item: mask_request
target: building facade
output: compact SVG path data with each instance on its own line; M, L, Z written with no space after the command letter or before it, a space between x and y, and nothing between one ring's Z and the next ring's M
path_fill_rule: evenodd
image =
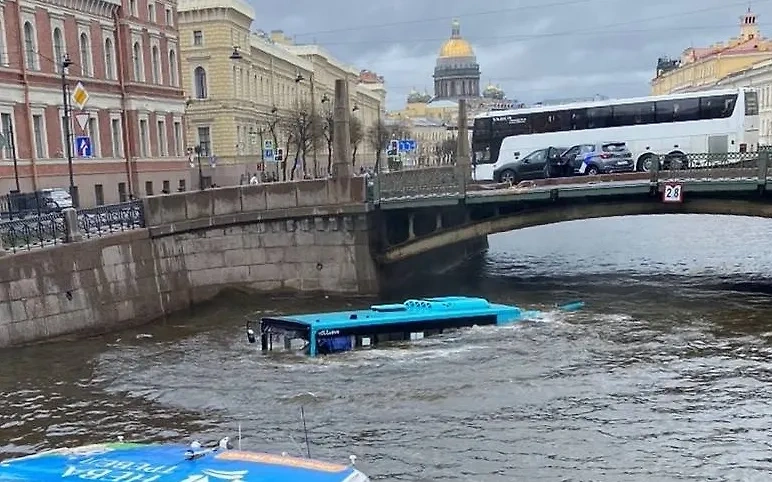
M757 91L758 95L759 109L759 145L763 145L768 146L772 145L772 59L759 62L746 69L727 76L716 82L712 87L721 88L751 88Z
M317 45L295 45L281 30L268 34L250 31L255 15L253 8L240 0L180 0L179 14L184 85L187 99L187 148L193 153L198 145L198 153L191 157L195 170L201 156L203 182L221 185L242 183L257 171L284 178L283 164L265 156L265 142L270 141L275 151L282 148L288 179L297 158L298 162L294 177L326 175L330 159L331 135L324 122L332 116L335 79L347 79L353 121L361 126L354 142L357 153L357 167L374 164L375 155L366 134L380 119L385 97L383 79L365 71L361 72L342 64ZM307 144L303 132L318 140ZM308 119L316 119L322 126L307 125Z
M724 78L746 69L755 64L772 58L772 40L766 38L761 34L757 21L757 16L749 9L740 19L740 36L729 39L727 43L719 43L703 48L690 47L685 50L679 59L659 58L655 77L651 82L651 95L657 95L698 90L709 88Z
M0 129L3 136L0 151L0 192L15 190L17 174L21 191L58 187L69 189L68 143L71 147L73 179L82 207L122 201L135 197L187 188L189 184L187 164L184 154L184 99L181 86L175 0L91 0L75 3L62 0L36 1L0 2ZM80 82L90 96L81 111L72 100L72 115L65 116L64 89L71 95ZM79 149L75 141L83 142L84 136L89 138L92 149Z

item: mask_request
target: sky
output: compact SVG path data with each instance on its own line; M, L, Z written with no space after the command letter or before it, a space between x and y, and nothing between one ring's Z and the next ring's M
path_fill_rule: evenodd
M452 18L459 18L462 36L472 44L480 66L482 87L491 83L504 89L508 98L528 103L548 100L600 95L622 97L648 94L658 57L678 57L684 48L704 46L739 35L739 19L751 6L762 32L772 37L772 0L520 0L363 0L295 0L280 2L273 0L250 0L257 14L252 29L282 30L298 43L318 43L341 61L360 69L372 70L385 77L388 110L404 107L406 95L414 88L420 91L433 89L433 68L441 45L450 35Z

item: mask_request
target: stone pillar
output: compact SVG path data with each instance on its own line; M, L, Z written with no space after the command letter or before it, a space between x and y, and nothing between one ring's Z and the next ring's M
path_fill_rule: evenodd
M461 174L464 186L471 180L471 159L469 154L468 143L467 112L467 108L466 99L460 99L458 105L457 143L456 150L456 164Z
M766 149L758 151L758 175L757 173L758 181L758 185L765 188L768 174L769 163L770 157L770 151Z
M352 176L351 156L350 133L350 115L348 89L348 81L345 79L337 79L335 82L334 116L333 121L334 130L333 149L334 161L333 159L332 174L332 178L348 178Z
M65 225L65 242L68 243L77 242L82 240L83 236L80 230L77 211L73 208L67 208L62 211Z
M658 173L661 165L661 156L657 155L651 164L650 169L650 183L658 183L659 179Z

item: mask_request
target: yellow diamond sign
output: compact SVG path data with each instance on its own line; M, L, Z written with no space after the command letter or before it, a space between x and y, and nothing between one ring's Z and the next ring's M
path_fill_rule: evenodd
M81 82L78 82L73 91L71 96L72 100L77 107L82 110L84 108L90 97L87 91Z

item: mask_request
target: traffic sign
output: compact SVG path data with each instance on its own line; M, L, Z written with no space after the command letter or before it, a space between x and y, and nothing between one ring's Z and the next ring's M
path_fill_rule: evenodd
M663 202L668 203L683 203L683 185L680 183L665 183L663 193Z
M388 147L387 151L387 155L390 156L396 156L398 152L399 148L399 141L395 140L391 140Z
M83 158L89 158L93 156L91 138L88 136L79 136L75 138L75 146L78 157Z
M78 108L82 110L85 106L90 98L89 94L83 85L82 82L78 82L75 87L73 91L71 96L72 100Z
M273 144L272 140L264 140L263 145L264 143L263 149L266 150L272 150L273 148Z
M399 151L406 152L415 150L416 146L416 141L411 139L403 139L398 141L398 143Z
M81 129L81 130L85 132L86 128L87 125L90 118L90 114L89 113L81 112L82 113L78 113L74 116L77 122Z
M278 148L277 150L276 148L275 159L277 161L282 161L283 159L284 153L283 148Z
M273 149L264 149L263 158L267 160L273 160L274 156L274 152Z

